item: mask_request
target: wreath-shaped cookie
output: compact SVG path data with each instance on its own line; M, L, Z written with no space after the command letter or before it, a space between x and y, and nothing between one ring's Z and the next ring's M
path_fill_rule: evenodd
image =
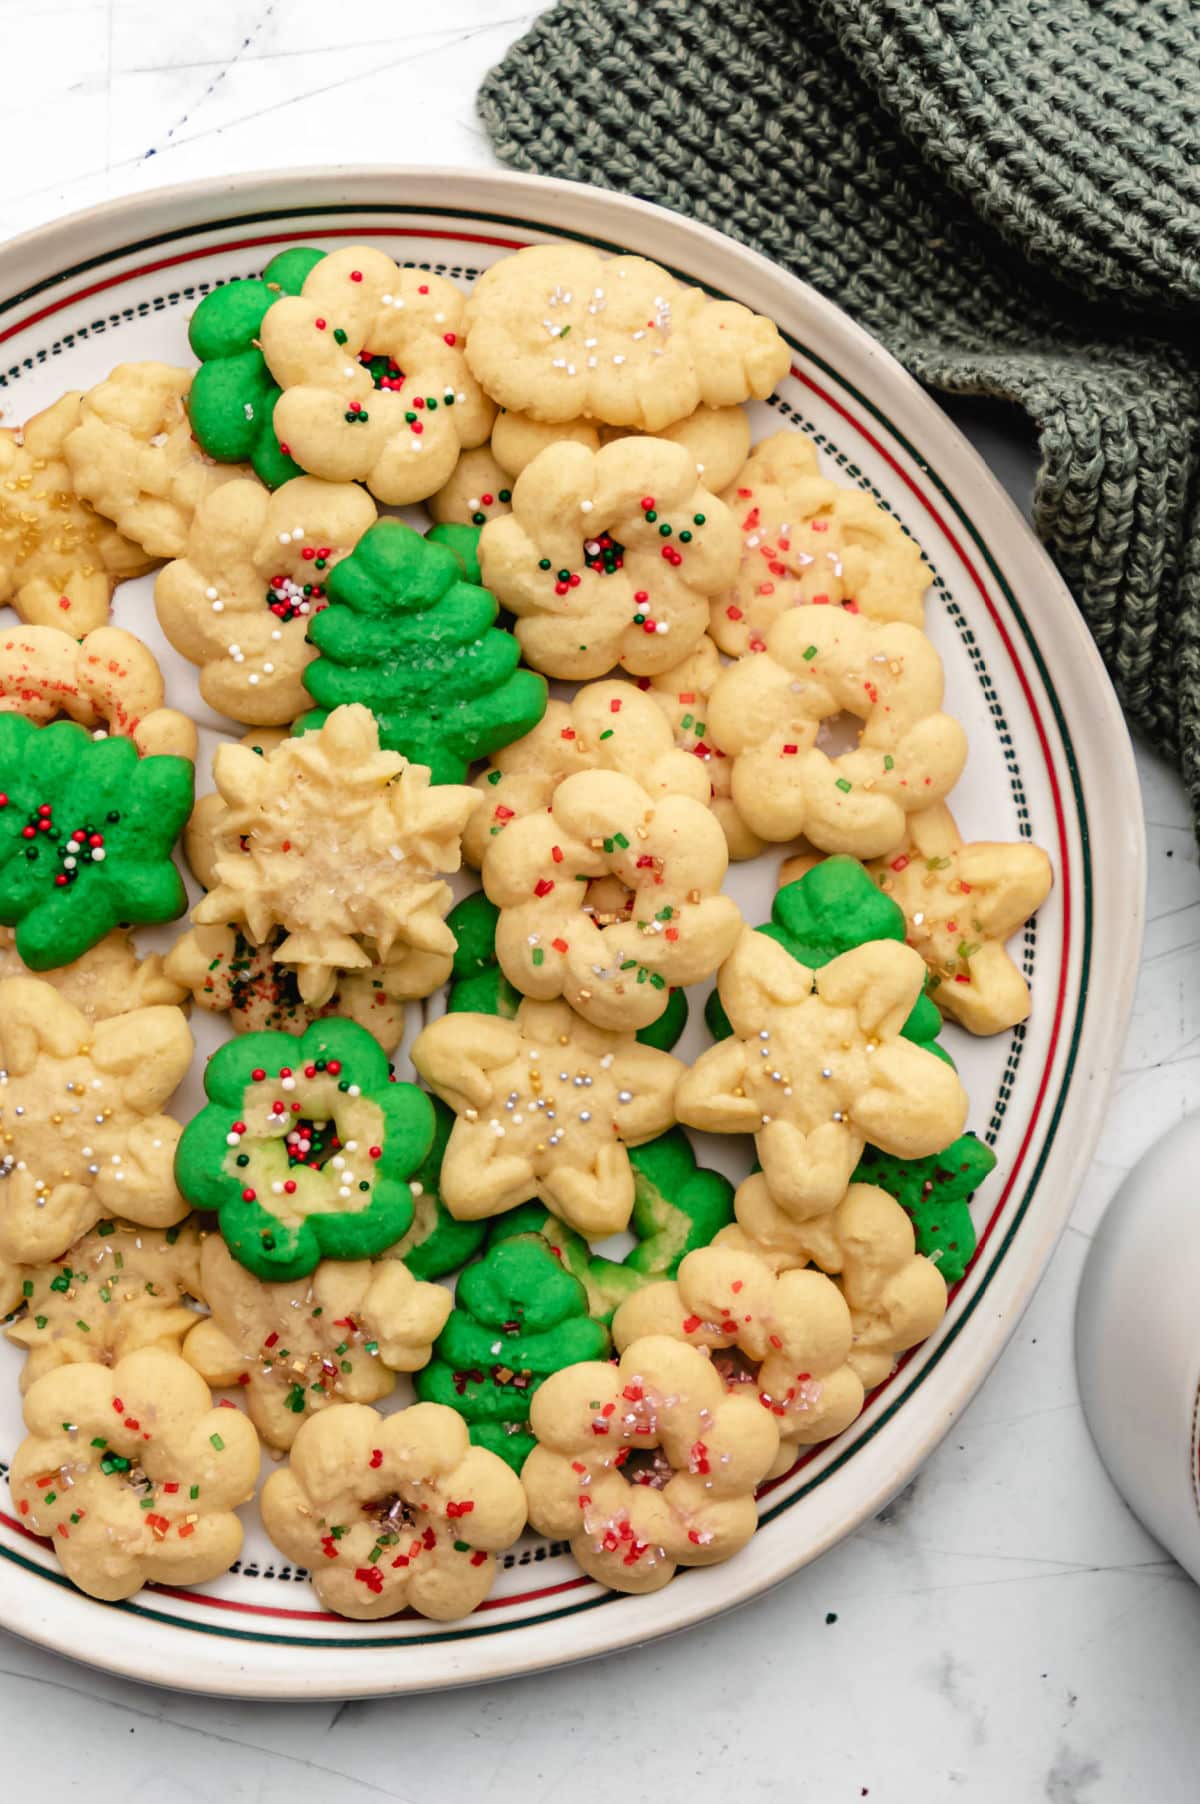
M528 465L512 487L512 512L489 521L481 531L479 554L485 583L517 618L516 633L529 664L550 676L579 680L601 676L617 664L634 674L653 674L677 663L695 647L707 627L709 601L734 579L739 537L732 513L697 480L694 460L682 446L655 439L624 438L593 452L574 442L550 447Z
M623 1592L651 1592L667 1584L678 1566L710 1565L730 1557L748 1542L758 1524L754 1490L775 1464L779 1448L777 1419L752 1393L728 1391L706 1353L667 1336L651 1335L628 1344L617 1363L582 1362L553 1375L538 1390L531 1408L531 1424L538 1442L522 1468L531 1526L544 1534L567 1539L576 1562L595 1580Z
M79 641L55 626L21 626L0 633L0 712L18 714L38 726L64 716L87 728L130 738L141 755L172 755L195 761L198 740L194 724L182 713L165 707L162 674L151 651L132 635L115 627L98 627Z
M197 1373L178 1356L154 1347L130 1353L111 1368L92 1363L64 1365L38 1379L24 1399L27 1434L14 1456L8 1481L19 1520L31 1533L47 1537L65 1573L86 1594L111 1601L130 1596L149 1580L180 1587L203 1583L228 1570L242 1548L242 1525L234 1511L253 1496L261 1462L257 1437L249 1420L238 1411L213 1408L209 1390Z
M723 673L711 693L708 712L711 730L731 760L731 796L746 824L763 839L781 841L803 834L820 849L868 859L891 850L903 836L907 815L940 801L958 778L966 758L966 739L960 724L941 711L943 676L940 658L922 631L902 623L880 624L841 609L812 606L792 609L767 630L765 652L747 655ZM863 721L858 748L831 757L819 746L820 723L842 711Z
M364 1405L350 1404L318 1414L303 1425L292 1448L289 1465L269 1478L260 1496L264 1524L272 1540L291 1559L308 1567L320 1604L340 1615L367 1620L393 1615L407 1607L435 1620L452 1620L470 1613L487 1596L495 1573L495 1555L515 1542L526 1522L526 1504L521 1482L503 1461L484 1448L470 1446L466 1424L454 1410L432 1403L419 1403L386 1418Z
M504 973L523 994L547 1001L561 995L585 1018L607 1029L640 1028L663 1014L669 991L709 977L732 949L742 926L737 903L720 892L729 857L721 828L705 805L675 794L655 799L630 777L594 769L568 777L556 788L549 810L516 821L487 849L482 872L486 894L500 907L495 950ZM616 896L596 895L607 879L615 879Z
M724 667L713 640L706 634L687 658L650 678L639 678L639 685L667 718L677 748L700 765L708 782L710 806L725 834L731 860L745 860L758 855L765 843L748 828L732 799L732 777L729 757L715 742L708 723L708 701Z
M298 1039L279 1033L248 1034L226 1043L208 1060L204 1081L209 1103L185 1127L175 1159L179 1189L195 1207L216 1211L229 1251L258 1278L283 1281L306 1277L321 1259L368 1260L401 1238L411 1225L413 1206L408 1180L429 1151L434 1125L430 1100L412 1085L394 1082L385 1054L366 1030L344 1019L318 1021Z
M400 268L379 250L355 245L335 251L313 265L298 296L282 296L265 312L260 329L261 348L271 374L282 390L272 419L279 443L307 472L334 481L362 481L380 501L396 506L420 501L445 485L462 451L482 444L489 435L495 411L463 359L466 298L452 283L419 268Z

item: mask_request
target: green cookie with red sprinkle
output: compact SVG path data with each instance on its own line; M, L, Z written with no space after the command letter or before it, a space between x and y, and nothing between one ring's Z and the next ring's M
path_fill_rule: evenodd
M310 247L293 245L269 262L262 277L228 282L211 291L198 305L189 325L189 344L201 361L188 398L188 409L194 436L206 454L218 462L250 463L261 480L273 489L303 472L280 445L273 428L273 413L280 391L269 372L258 343L263 318L270 306L283 294L298 295L308 274L325 253Z
M413 1085L394 1082L386 1055L366 1029L345 1019L316 1021L300 1038L277 1032L250 1033L230 1041L209 1060L204 1079L209 1103L185 1128L175 1155L178 1189L196 1208L215 1211L230 1252L258 1278L288 1282L309 1274L321 1259L352 1260L375 1257L402 1239L411 1225L414 1206L410 1180L432 1148L435 1123L431 1100Z
M949 1286L962 1279L978 1244L968 1205L972 1194L997 1165L995 1152L971 1132L960 1136L939 1154L908 1161L892 1157L868 1146L852 1181L875 1184L896 1198L913 1222L917 1252L932 1260Z
M74 961L118 925L164 922L179 917L187 906L186 890L170 855L192 809L195 770L188 759L165 755L139 756L130 738L115 736L97 739L80 725L60 721L40 728L15 713L0 715L0 924L16 928L16 951L32 971L47 971Z

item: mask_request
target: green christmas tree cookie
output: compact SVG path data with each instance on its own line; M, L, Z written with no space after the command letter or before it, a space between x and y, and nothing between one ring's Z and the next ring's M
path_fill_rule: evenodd
M824 860L800 878L776 891L770 921L755 930L776 941L801 962L816 969L845 952L872 940L906 940L905 916L898 904L879 890L861 863L851 857L835 856ZM921 993L903 1029L903 1036L951 1064L950 1056L936 1041L943 1021L939 1011L928 995ZM715 1040L727 1038L732 1030L715 988L705 1006L706 1023Z
M435 1117L434 1137L429 1153L413 1175L414 1215L406 1236L389 1251L389 1256L400 1257L418 1280L431 1280L446 1275L467 1263L480 1248L487 1234L487 1220L457 1221L449 1212L440 1196L440 1172L446 1146L456 1118L453 1111L438 1098L430 1097Z
M409 1180L428 1154L435 1133L431 1100L413 1085L394 1082L386 1055L366 1029L343 1018L316 1021L300 1038L277 1032L248 1033L227 1043L208 1061L204 1084L210 1102L185 1128L176 1152L176 1182L193 1207L217 1212L222 1233L234 1257L261 1279L288 1281L307 1275L322 1258L352 1260L373 1257L401 1240L411 1225L414 1207Z
M450 913L446 919L457 940L447 1003L448 1012L478 1012L513 1020L523 997L502 973L493 948L499 909L481 890L463 899ZM664 1014L636 1034L638 1042L667 1052L676 1044L687 1024L689 1009L685 992L672 989Z
M481 585L481 572L478 554L480 527L448 522L443 522L430 527L425 536L429 542L445 547L456 557L464 581L476 585Z
M606 1357L611 1347L606 1328L588 1316L584 1288L567 1272L541 1236L526 1234L501 1240L476 1263L465 1268L458 1278L455 1307L435 1345L434 1358L414 1379L418 1398L452 1406L468 1422L471 1441L497 1454L518 1472L535 1442L528 1428L531 1397L546 1377L570 1364Z
M470 763L525 735L544 715L548 694L544 678L518 666L521 647L512 635L496 628L497 604L490 592L464 579L456 552L398 521L386 518L368 530L353 552L333 569L326 586L330 604L310 622L309 637L321 655L303 671L303 681L321 710L302 717L299 731L321 724L325 712L347 702L366 703L379 723L381 745L431 768L434 783L463 783Z
M948 1285L961 1280L976 1248L977 1237L968 1206L971 1195L996 1166L995 1152L973 1134L963 1134L937 1155L905 1162L868 1146L853 1181L871 1183L889 1192L904 1208L914 1224L917 1251L935 1262Z
M262 481L273 489L303 471L280 446L271 423L279 393L257 344L264 314L282 294L298 295L308 274L325 253L310 247L294 245L268 263L262 277L230 282L215 289L200 302L189 324L189 343L202 364L192 383L188 404L193 434L204 451L217 462L249 462Z
M18 714L0 714L0 924L16 928L16 948L26 965L39 972L74 961L119 924L158 923L176 918L187 908L186 892L170 853L192 809L195 770L187 759L165 755L139 756L131 740L118 736L96 739L84 728L68 721L37 727Z

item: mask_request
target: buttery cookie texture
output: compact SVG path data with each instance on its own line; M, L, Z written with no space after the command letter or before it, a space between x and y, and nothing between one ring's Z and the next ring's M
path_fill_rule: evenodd
M12 628L0 634L0 712L19 714L38 726L65 717L91 729L130 738L141 755L173 755L196 761L197 728L185 714L165 707L163 677L153 654L134 635L114 627L98 627L79 640L57 626L30 626Z

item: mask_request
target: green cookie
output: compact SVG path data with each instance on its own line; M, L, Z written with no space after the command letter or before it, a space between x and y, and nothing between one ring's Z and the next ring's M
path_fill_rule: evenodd
M273 489L303 471L281 448L273 430L273 413L280 391L271 376L257 343L264 313L283 294L299 294L310 270L326 254L310 247L294 246L274 257L260 278L233 281L216 288L201 301L189 324L189 343L202 364L192 383L188 404L193 433L204 451L218 462L250 462L261 480Z
M449 522L433 525L424 536L429 542L442 546L449 550L457 560L464 581L476 585L481 584L481 573L478 554L480 531L478 527Z
M431 768L433 782L463 783L470 763L525 735L544 715L548 694L544 678L519 667L520 647L514 636L495 627L497 604L489 591L464 580L456 552L391 518L370 527L351 555L335 566L326 585L330 604L310 621L309 637L321 655L303 671L303 681L323 712L349 702L366 703L378 720L382 745ZM298 731L321 724L324 712L302 716Z
M435 1345L433 1361L413 1378L419 1399L450 1405L468 1422L471 1440L497 1453L518 1472L535 1442L528 1429L530 1399L546 1377L568 1365L607 1356L611 1346L606 1328L588 1317L583 1287L563 1268L544 1239L534 1233L501 1240L458 1276L455 1307Z
M400 1257L417 1279L430 1280L446 1275L466 1263L481 1248L487 1232L487 1221L458 1221L450 1214L440 1196L440 1171L447 1143L455 1121L455 1113L436 1097L430 1097L435 1117L434 1139L429 1154L414 1174L413 1183L421 1187L414 1191L414 1219L408 1232L391 1253Z
M16 948L29 969L42 972L74 961L118 925L165 922L184 913L187 895L170 853L193 807L194 771L190 761L170 755L139 757L131 740L118 736L96 739L84 728L68 721L37 727L16 713L0 715L0 923L16 928Z
M778 890L773 901L771 922L755 929L783 946L798 961L816 969L857 946L876 940L906 941L906 922L900 906L881 892L858 860L836 855L821 862L802 877ZM936 1041L942 1024L940 1011L924 992L918 998L901 1032L908 1039L952 1065L949 1055ZM706 1023L715 1040L727 1038L732 1030L715 988L705 1006Z
M309 1274L321 1258L352 1260L373 1257L401 1240L411 1225L414 1204L409 1180L431 1149L435 1118L429 1098L413 1085L395 1082L385 1054L367 1030L348 1020L333 1018L317 1021L298 1038L278 1032L249 1033L229 1041L208 1061L204 1084L210 1103L186 1126L177 1148L175 1168L179 1190L196 1208L217 1211L222 1233L234 1257L261 1279L289 1281Z
M949 1285L961 1280L976 1248L977 1237L968 1206L971 1195L996 1166L995 1152L971 1133L960 1136L939 1154L907 1161L886 1155L874 1147L867 1147L853 1180L875 1184L890 1193L905 1209L914 1224L917 1251L934 1261Z
M564 1268L585 1290L588 1316L608 1326L615 1310L625 1297L641 1287L645 1279L626 1264L593 1253L586 1239L555 1216L539 1202L531 1201L494 1219L490 1227L489 1243L497 1246L515 1236L540 1235Z

